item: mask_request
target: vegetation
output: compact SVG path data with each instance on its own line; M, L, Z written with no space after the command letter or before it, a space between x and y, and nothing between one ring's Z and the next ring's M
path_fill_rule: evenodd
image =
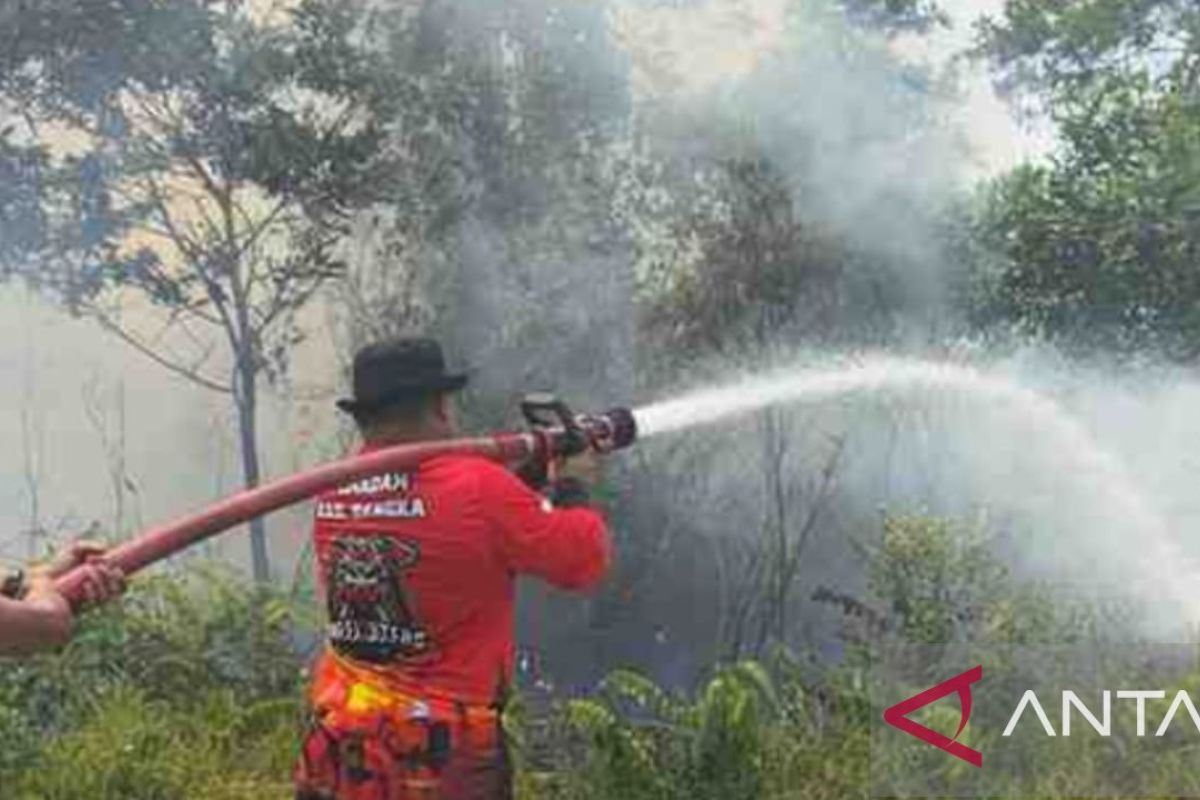
M976 51L1001 84L1040 109L1058 137L1052 154L960 194L931 203L905 166L943 163L938 80L888 47L891 37L921 35L948 20L930 0L841 0L790 4L777 54L746 87L675 102L683 67L650 44L624 48L610 27L614 3L298 0L272 4L227 0L43 0L0 8L0 278L24 280L169 370L234 403L245 483L258 482L262 391L288 403L288 369L315 309L330 311L339 351L383 333L428 331L479 363L467 417L484 427L504 420L513 394L539 383L597 399L655 392L710 361L740 363L806 348L874 347L957 335L1032 338L1080 355L1198 362L1200 347L1200 12L1181 0L1012 0L980 29ZM674 608L687 679L660 686L635 671L615 670L583 697L517 703L511 715L522 797L571 799L846 797L869 783L870 707L863 666L869 644L984 642L1016 645L1101 639L1123 630L1121 614L1074 605L1003 570L986 531L931 517L891 515L870 536L840 495L847 445L775 409L740 424L738 440L676 441L618 477L615 519L622 564L599 599L554 616L549 648L581 673L625 660L628 650L578 647L578 629L613 642L659 640L657 608ZM310 603L217 569L143 582L120 607L89 615L74 642L56 655L5 664L0 677L0 794L20 800L284 797L302 715L301 686L318 615ZM806 584L814 542L860 538L855 586ZM1027 794L1059 794L1068 782L1117 780L1108 764L1086 752L1047 769ZM828 612L838 621L837 656L788 650L797 620ZM252 532L254 576L270 577L262 525ZM129 482L121 455L110 472L118 497ZM949 785L961 775L931 770Z
M1063 4L1009 2L1004 18L984 26L980 49L1014 90L1029 93L1047 108L1060 142L1046 164L1022 165L987 189L975 236L984 257L976 316L985 329L1006 324L1078 351L1126 356L1150 354L1192 364L1200 354L1200 321L1195 314L1200 291L1195 264L1200 241L1200 173L1200 113L1196 100L1200 79L1197 11L1187 3L1119 1Z
M92 30L93 20L114 17L107 3L57 3L4 13L11 36L22 43L0 65L0 95L21 112L0 136L14 180L4 226L21 229L6 269L55 294L71 312L88 317L153 361L196 385L229 396L237 416L244 482L253 487L260 481L257 424L260 382L285 372L290 349L303 335L296 316L323 285L345 271L338 249L353 211L383 201L397 181L397 159L388 155L384 132L393 109L406 102L405 87L388 77L386 66L351 44L364 20L356 5L305 0L286 14L256 14L241 5L180 0L169 3L130 2L116 17L124 24ZM253 567L259 581L270 576L262 521L254 521L251 532ZM115 69L105 68L111 57L135 56ZM88 33L79 39L60 35L64 28Z
M691 692L664 689L635 671L616 670L587 696L561 699L536 713L518 698L507 721L519 772L520 797L561 800L836 797L860 794L867 783L871 715L863 619L872 621L871 639L937 644L986 635L995 643L1059 642L1087 628L1038 587L1017 583L988 553L986 536L937 518L887 518L881 543L868 553L869 589L863 599L842 598L846 655L839 660L809 658L777 649L762 660L720 664ZM0 780L15 800L183 800L187 798L285 798L299 735L304 727L302 696L305 656L297 641L312 640L314 614L309 603L254 588L222 569L194 568L181 577L145 579L120 606L88 615L75 641L57 654L5 664L0 684L0 732L7 744L0 763Z
M220 569L194 571L185 582L164 576L144 581L119 605L87 615L74 641L57 654L6 663L0 686L0 733L7 743L0 766L5 795L14 798L245 798L286 796L295 739L303 724L301 692L304 659L292 638L298 622L286 599L246 586L242 577Z

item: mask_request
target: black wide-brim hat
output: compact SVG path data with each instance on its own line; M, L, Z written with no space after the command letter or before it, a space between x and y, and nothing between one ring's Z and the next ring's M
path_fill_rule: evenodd
M458 391L468 383L467 374L448 372L441 346L436 340L425 338L396 338L367 345L356 353L352 367L353 398L337 400L338 409L355 415L379 410L399 400L421 393Z

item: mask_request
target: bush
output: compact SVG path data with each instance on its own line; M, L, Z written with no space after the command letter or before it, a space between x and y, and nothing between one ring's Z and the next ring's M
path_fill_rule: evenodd
M251 588L229 571L206 567L192 570L184 577L158 577L138 582L122 603L83 616L73 641L58 653L4 663L0 675L0 736L7 745L0 751L0 781L5 797L45 800L131 800L286 797L288 776L302 722L303 655L294 648L296 609L279 595Z
M865 689L852 671L830 671L818 685L805 680L796 659L780 651L770 668L749 660L718 669L692 696L666 692L641 674L622 670L611 674L595 697L567 701L558 707L551 729L554 743L551 769L534 777L528 769L522 777L522 797L562 800L666 800L673 798L724 800L797 797L840 797L861 792L866 776L868 745Z

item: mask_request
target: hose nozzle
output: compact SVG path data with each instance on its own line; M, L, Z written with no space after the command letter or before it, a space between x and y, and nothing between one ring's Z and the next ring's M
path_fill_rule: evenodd
M551 394L532 394L526 396L521 405L522 413L532 428L545 434L552 444L551 448L555 456L566 456L573 455L591 447L601 452L610 452L627 447L637 439L637 425L631 409L618 407L597 414L575 414L562 400Z
M609 452L630 446L637 439L637 424L631 409L621 407L616 407L597 414L581 414L576 417L576 422L585 434L591 446L602 452Z

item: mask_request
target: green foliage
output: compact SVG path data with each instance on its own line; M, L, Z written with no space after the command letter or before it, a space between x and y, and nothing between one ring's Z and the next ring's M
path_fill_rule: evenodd
M285 798L302 719L302 660L293 643L313 611L304 602L261 593L228 573L203 568L178 576L141 581L121 606L86 616L74 642L55 655L5 664L0 676L0 783L14 800L143 800ZM871 713L864 670L852 652L842 665L803 659L779 650L763 662L743 661L719 666L692 692L668 691L634 670L617 670L592 694L536 711L518 695L505 719L518 768L518 796L531 800L726 800L799 797L836 798L860 794L868 783ZM862 604L878 609L892 635L909 642L946 641L970 635L998 642L1061 641L1072 623L1041 591L1015 582L996 562L983 531L937 519L911 516L886 519L879 545L864 550L870 591ZM1102 775L1106 765L1083 748L1069 768ZM1044 794L1052 795L1067 773L1049 763ZM1005 680L994 668L990 681Z
M27 660L6 662L0 674L0 735L7 744L0 756L0 782L7 797L43 800L139 800L143 799L287 797L287 780L302 722L302 658L294 646L293 609L280 597L246 588L245 581L228 572L201 567L182 579L167 576L140 581L120 605L85 615L73 642L57 653Z
M557 786L561 796L585 798L629 797L634 798L756 798L765 796L780 763L773 756L785 754L790 732L780 693L765 669L756 662L742 662L719 669L691 698L666 692L644 677L629 671L614 672L605 682L598 697L571 701L565 706L565 723L571 732L584 734L587 749L581 763Z
M1193 3L1182 0L1076 0L1072 2L1046 2L1042 0L1008 0L999 19L987 19L980 27L979 54L990 57L1010 84L1060 92L1073 90L1114 74L1192 61L1200 44L1200 14Z
M811 663L780 651L765 663L741 662L721 667L691 695L666 691L638 673L624 670L612 673L595 696L566 702L550 733L555 755L550 769L535 773L528 768L520 781L524 798L608 799L841 797L860 794L868 784L870 726L873 718L865 686L865 673L854 650L842 665ZM1078 619L1068 605L1055 604L1043 590L1016 582L998 562L983 530L936 518L902 516L887 518L879 545L864 549L869 595L860 604L879 610L889 636L908 643L944 643L971 638L998 643L1066 642ZM955 708L939 708L927 722L951 730L959 719ZM1056 771L1046 786L1062 778Z
M686 268L666 263L653 265L643 283L649 296L646 329L659 336L671 353L737 352L739 348L763 349L785 329L813 338L835 329L841 309L852 304L851 259L835 234L805 223L795 209L786 177L766 159L752 155L720 159L698 188L689 213L675 223L677 240L693 242L703 254Z
M1068 4L1013 0L1006 4L1003 18L982 25L979 50L1010 84L1033 90L1057 128L1060 143L1046 165L1020 167L990 186L971 236L978 251L975 318L983 327L1010 326L1022 333L1047 338L1075 351L1123 355L1148 354L1191 364L1200 354L1200 286L1194 266L1200 240L1200 196L1196 191L1200 156L1200 113L1195 98L1200 79L1200 13L1193 4L1168 0L1092 0Z
M1118 354L1151 353L1188 363L1200 356L1200 285L1194 265L1200 245L1200 113L1192 90L1173 75L1154 83L1144 76L1112 77L1077 96L1077 102L1062 107L1057 114L1063 147L1049 165L1021 167L995 184L987 198L977 231L978 246L999 260L979 270L977 320L983 324L1012 323L1025 332L1049 338L1077 350Z
M18 274L81 316L89 317L151 360L198 385L229 397L237 414L243 477L247 487L259 483L257 420L259 382L285 378L292 348L305 337L297 316L323 286L346 272L343 249L354 213L395 198L402 158L388 140L396 115L409 99L411 84L396 77L369 44L370 15L363 2L303 0L283 8L257 9L251 3L194 1L9 4L4 13L22 44L0 61L0 101L15 122L0 128L0 176L14 179L0 194L0 278ZM254 574L261 581L270 577L264 530L260 519L250 523ZM186 356L164 341L167 331L190 343ZM132 298L140 305L136 322L117 309Z
M663 690L645 677L630 671L613 672L595 697L566 702L555 722L556 757L553 772L522 775L522 797L570 800L700 798L842 797L861 792L867 776L869 706L858 670L827 668L815 675L794 658L780 652L768 666L748 660L720 668L691 695Z
M233 800L290 796L289 774L298 723L297 705L292 699L244 704L233 692L210 689L181 701L151 700L137 689L121 686L99 698L80 726L53 740L14 780L11 797L32 800L71 800L87 798L163 798L222 798Z
M907 642L940 643L962 640L977 616L976 606L980 599L990 600L998 585L1006 576L989 551L986 540L980 532L962 529L950 521L910 516L892 516L885 519L879 549L869 559L868 579L871 596L885 603L896 634Z
M939 3L932 0L842 0L841 5L850 20L874 28L881 29L889 33L904 32L926 32L935 27L949 26L949 19Z
M360 5L303 0L279 22L279 13L257 17L237 5L178 0L168 3L58 3L6 11L16 30L33 33L0 66L0 98L16 107L24 124L7 126L1 138L11 146L23 140L45 157L37 178L26 182L39 206L37 260L26 277L60 290L77 309L112 287L138 289L154 304L217 315L242 302L284 308L302 303L310 284L338 271L331 250L348 209L376 200L390 173L381 154L383 120L391 96L385 70L363 48L352 47L362 18ZM80 142L65 152L42 130L53 129ZM260 250L268 240L288 255L271 257ZM196 206L186 215L175 206L186 197ZM255 285L268 279L276 297Z
M941 518L912 515L886 516L879 544L864 546L869 594L868 606L877 610L877 631L908 643L941 644L972 641L1021 645L1070 643L1092 633L1103 622L1118 630L1118 609L1089 609L1074 598L1055 596L1045 586L1018 582L995 556L992 537L983 527Z

